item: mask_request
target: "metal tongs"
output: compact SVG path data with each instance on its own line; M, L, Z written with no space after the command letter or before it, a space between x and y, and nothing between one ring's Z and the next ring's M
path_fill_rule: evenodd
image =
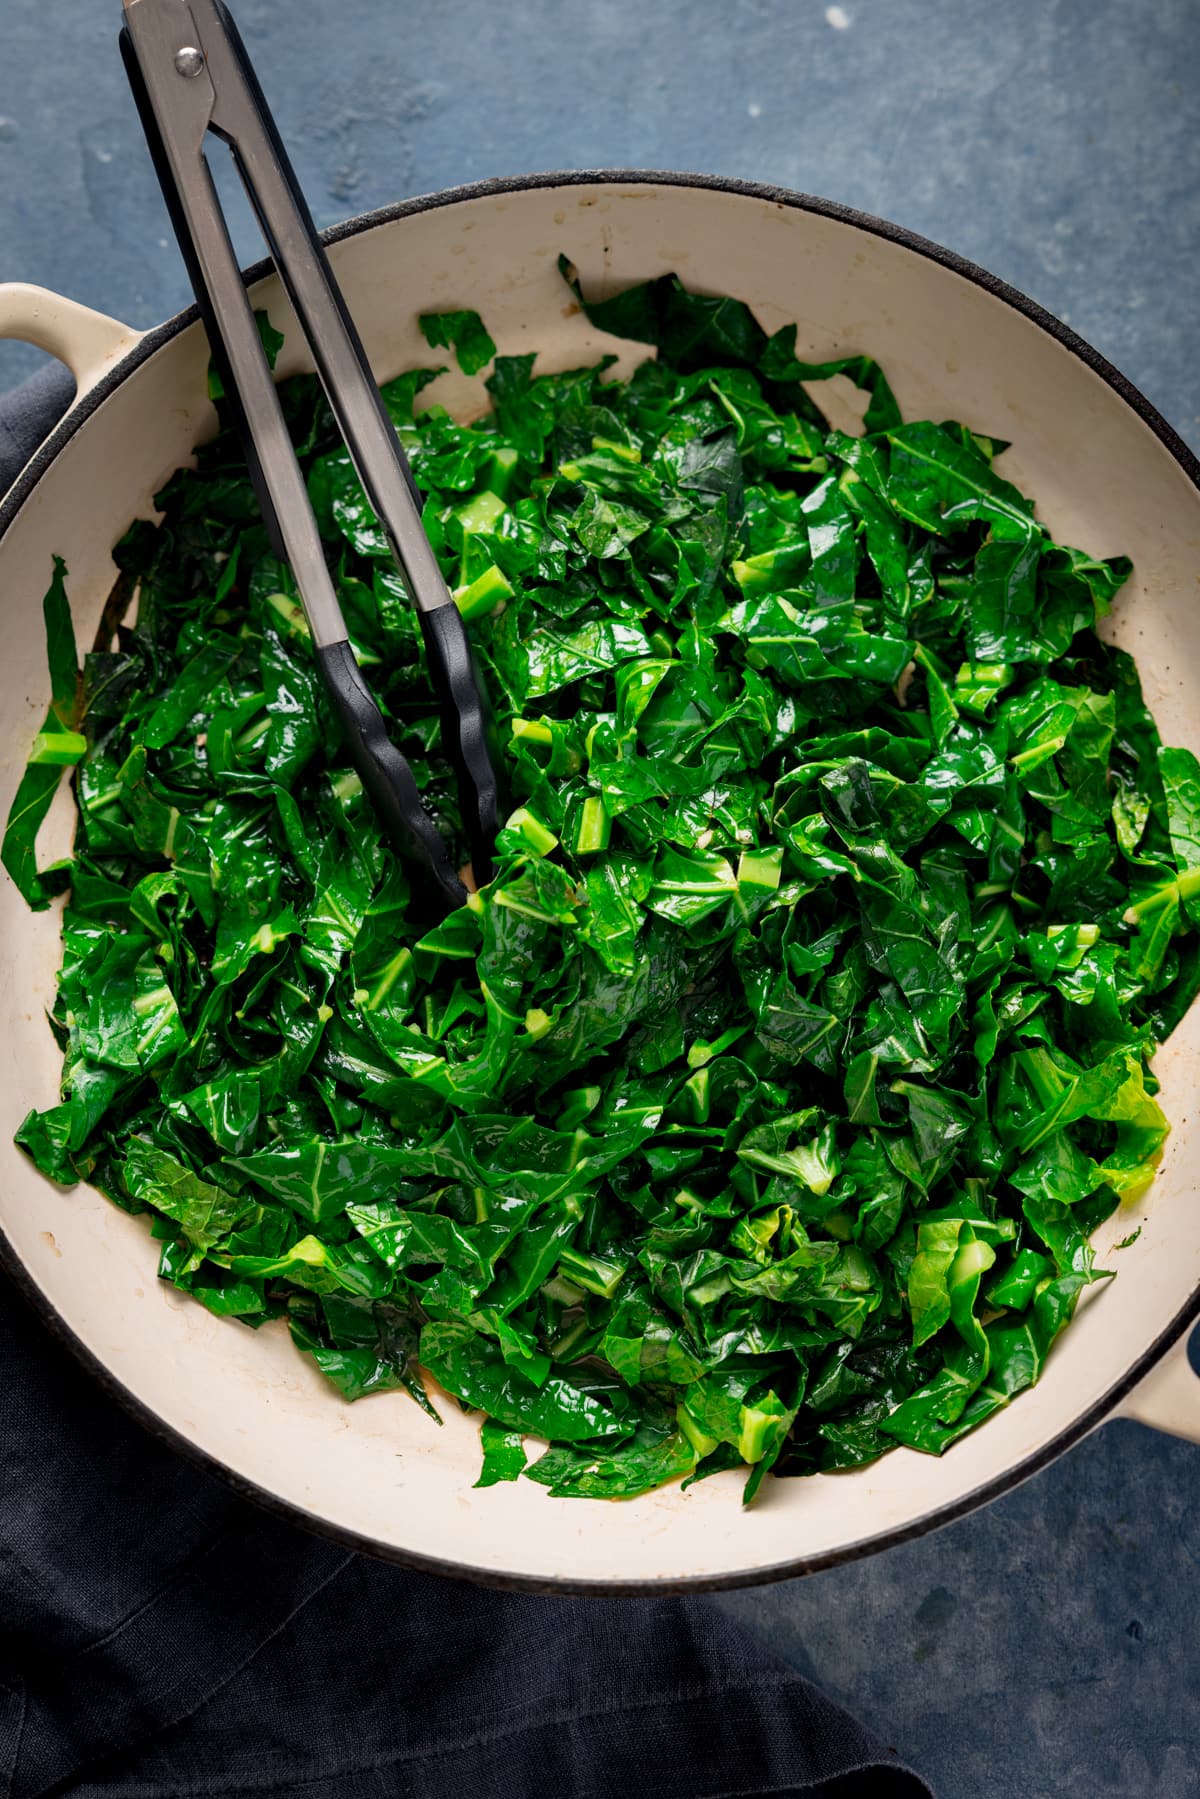
M292 568L310 628L316 659L359 775L391 835L416 847L450 902L461 905L468 892L436 825L423 803L411 767L393 743L352 651L345 622L204 150L209 130L227 143L309 347L330 405L368 499L388 538L422 627L428 670L439 699L444 746L457 776L474 883L488 881L498 821L498 787L488 743L488 719L463 622L422 525L420 495L237 29L221 0L125 0L121 53L223 386L242 431L251 474L274 549Z

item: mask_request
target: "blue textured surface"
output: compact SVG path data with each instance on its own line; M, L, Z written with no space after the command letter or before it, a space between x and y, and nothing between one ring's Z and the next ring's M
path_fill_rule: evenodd
M1118 364L1194 445L1200 446L1200 339L1195 261L1200 229L1200 11L1193 0L1134 6L1099 0L848 0L842 9L802 0L559 0L495 7L476 0L404 14L388 0L234 0L319 223L444 185L526 170L611 164L702 169L789 185L877 212L960 250L1044 302ZM1200 1791L1200 1661L1194 1620L1200 1593L1200 1451L1124 1423L1106 1428L1016 1493L951 1529L851 1568L721 1602L863 1717L935 1781L942 1799L1092 1799L1104 1795L1191 1799ZM178 309L189 296L115 54L116 0L4 0L0 29L0 277L40 281L143 327ZM34 352L0 343L0 388L35 364ZM238 244L248 260L260 250L243 210Z

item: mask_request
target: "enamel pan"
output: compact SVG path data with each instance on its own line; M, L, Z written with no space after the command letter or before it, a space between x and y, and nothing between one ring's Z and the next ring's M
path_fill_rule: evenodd
M447 1403L440 1430L401 1392L346 1405L293 1348L282 1325L254 1332L217 1318L158 1280L148 1228L85 1187L62 1193L43 1180L10 1144L25 1111L55 1103L59 1058L45 1019L60 953L56 912L31 916L5 876L0 898L0 1223L5 1261L98 1378L155 1431L270 1507L372 1554L497 1584L564 1591L637 1592L743 1585L828 1567L914 1536L1003 1493L1112 1415L1132 1416L1200 1442L1200 1399L1185 1357L1186 1329L1200 1310L1200 1223L1195 1132L1200 1007L1182 1024L1157 1061L1172 1132L1161 1173L1147 1197L1100 1231L1102 1253L1144 1223L1136 1243L1102 1260L1119 1278L1091 1291L1034 1388L939 1460L902 1448L863 1470L775 1483L744 1513L736 1473L618 1503L553 1499L526 1480L477 1492L478 1425ZM380 380L429 358L415 321L418 311L475 307L505 354L537 349L544 369L566 369L615 349L627 374L640 352L591 328L557 275L555 257L565 251L595 296L674 269L691 288L738 295L770 331L796 320L798 356L817 361L867 350L883 364L906 417L952 418L1009 441L1002 471L1032 495L1054 537L1100 555L1131 554L1136 570L1107 629L1135 653L1164 738L1200 751L1200 466L1145 399L1073 333L1017 293L941 249L871 218L783 191L688 176L603 171L503 181L441 194L361 217L328 236L332 260ZM65 557L79 637L90 642L114 575L111 546L216 423L206 396L207 345L191 311L144 335L41 289L0 286L0 335L23 338L63 358L79 381L76 403L0 505L0 579L7 637L0 677L0 805L6 810L48 699L40 605L55 552ZM279 374L307 367L274 277L257 281L253 298L287 334ZM428 394L460 416L485 405L482 382L449 373ZM68 850L72 809L66 789L42 836L43 856Z

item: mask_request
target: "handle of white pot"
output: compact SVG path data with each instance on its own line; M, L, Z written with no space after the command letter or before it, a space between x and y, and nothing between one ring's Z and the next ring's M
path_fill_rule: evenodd
M0 337L25 341L62 360L76 379L76 404L138 340L142 333L116 320L57 293L28 283L0 283Z
M1114 1416L1133 1419L1154 1429L1200 1444L1200 1379L1190 1365L1188 1350L1189 1330L1166 1352L1126 1399L1114 1411Z

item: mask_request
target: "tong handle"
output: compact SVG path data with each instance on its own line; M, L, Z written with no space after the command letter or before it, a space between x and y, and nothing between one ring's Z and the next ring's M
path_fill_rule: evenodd
M422 498L370 368L365 350L333 274L296 176L237 29L221 0L188 0L213 77L215 100L210 127L229 145L285 289L309 345L328 400L368 500L390 542L414 605L423 613L454 605L421 519Z
M401 847L415 847L453 906L461 905L467 895L434 822L424 807L410 765L389 739L381 713L358 668L309 499L202 145L212 121L215 93L206 62L188 42L189 8L140 2L126 7L130 23L121 33L122 53L164 196L191 277L216 363L239 425L267 528L280 554L291 564L310 627L317 663L357 771L385 823Z
M490 718L464 623L447 586L421 519L422 497L377 386L363 346L330 265L289 158L235 24L221 0L189 0L212 69L216 93L211 128L228 142L286 291L309 344L325 393L369 502L388 539L421 622L431 680L439 699L444 748L457 777L465 833L477 882L490 880L494 841L500 826L500 802Z
M270 532L282 546L301 593L315 643L331 643L347 638L347 630L298 464L203 147L215 104L214 82L203 59L188 41L189 7L155 0L137 0L127 7L129 49L122 51L133 74L135 95L148 128L152 156L199 301L226 391L233 396Z
M124 26L119 35L119 48L154 167L205 330L213 360L223 387L226 404L240 435L254 489L273 551L280 560L287 559L287 548L254 437L233 372L204 269L196 251L171 165L129 29Z

